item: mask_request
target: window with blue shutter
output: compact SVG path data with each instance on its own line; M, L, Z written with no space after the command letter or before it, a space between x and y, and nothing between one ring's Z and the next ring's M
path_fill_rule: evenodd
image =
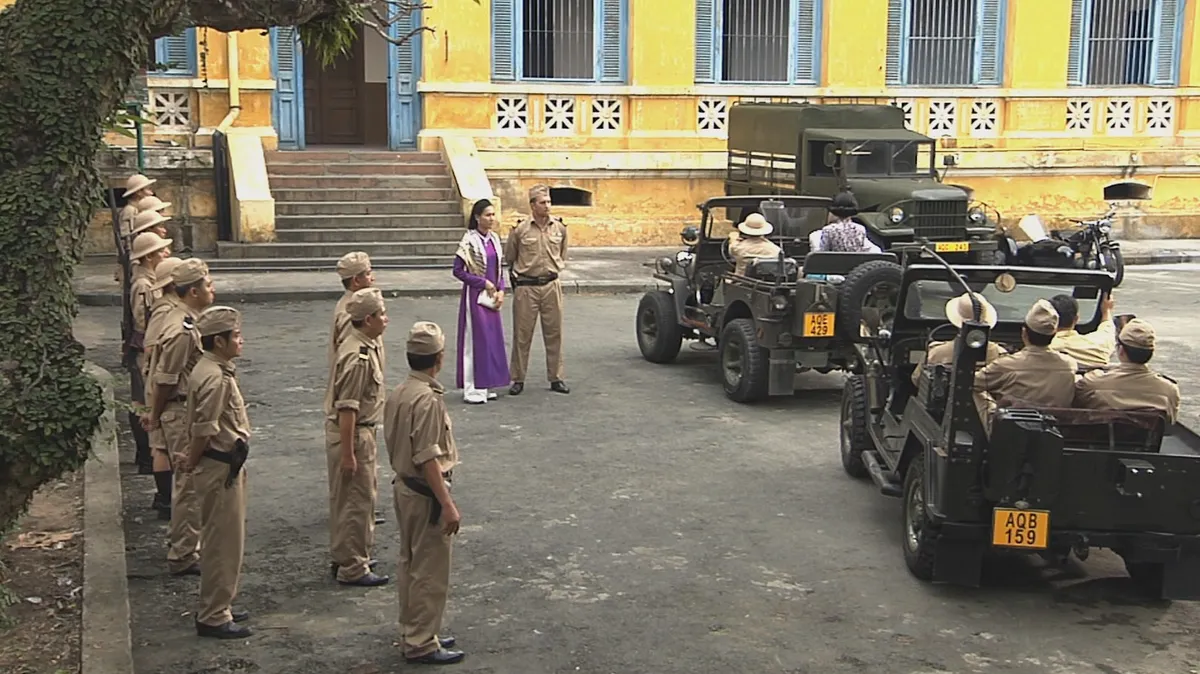
M197 58L196 39L196 28L188 28L178 35L160 38L155 41L155 63L151 71L157 76L169 76L194 77L197 71L196 62Z
M936 86L997 86L1003 84L1005 23L1008 0L889 0L886 69L886 82L891 85Z
M1072 15L1068 69L1068 83L1079 86L1160 86L1173 87L1178 85L1181 53L1184 0L1072 0Z
M492 0L492 76L494 81L541 80L618 83L626 82L627 25L628 0Z
M696 0L695 43L696 47L695 82L774 84L819 84L820 70L822 11L823 0Z

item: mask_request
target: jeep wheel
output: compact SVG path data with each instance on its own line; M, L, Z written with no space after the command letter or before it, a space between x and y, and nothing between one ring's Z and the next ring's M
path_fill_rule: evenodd
M753 320L742 318L730 321L722 331L719 343L719 359L725 393L733 401L745 403L760 400L767 396L769 357L767 351L759 346Z
M879 260L864 263L854 268L846 277L839 290L837 318L837 329L845 339L859 340L864 308L874 308L880 310L884 326L890 325L897 309L898 297L902 276L901 267L895 263Z
M848 475L855 478L865 478L868 472L862 458L863 451L870 448L866 426L868 419L866 382L862 375L850 375L844 385L842 399L840 443L840 451L843 468Z
M683 329L679 323L673 296L665 291L653 291L645 294L638 305L636 324L638 345L644 358L652 363L669 363L675 360L681 348L683 337Z
M1149 598L1156 599L1161 599L1163 593L1164 565L1160 563L1138 562L1132 563L1126 562L1125 567L1138 591Z
M926 473L924 455L918 455L910 461L905 475L903 501L903 542L905 562L911 573L920 580L931 581L934 573L936 533L925 506L925 493L924 482Z

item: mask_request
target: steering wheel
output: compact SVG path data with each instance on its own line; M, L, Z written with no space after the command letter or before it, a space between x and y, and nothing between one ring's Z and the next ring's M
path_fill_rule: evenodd
M736 264L731 256L730 247L731 238L725 237L722 242L720 248L721 256L725 262L736 267Z

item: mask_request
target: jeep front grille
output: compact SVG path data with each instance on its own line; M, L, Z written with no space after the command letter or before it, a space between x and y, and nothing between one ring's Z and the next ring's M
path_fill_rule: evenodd
M909 203L912 207L912 223L915 237L933 240L961 240L966 237L967 205L966 201L914 201Z

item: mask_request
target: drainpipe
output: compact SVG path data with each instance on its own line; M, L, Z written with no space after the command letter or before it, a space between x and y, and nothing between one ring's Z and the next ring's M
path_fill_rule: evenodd
M226 134L240 114L241 109L240 102L240 84L238 50L238 33L230 31L227 35L227 52L229 111L225 117L216 129Z

